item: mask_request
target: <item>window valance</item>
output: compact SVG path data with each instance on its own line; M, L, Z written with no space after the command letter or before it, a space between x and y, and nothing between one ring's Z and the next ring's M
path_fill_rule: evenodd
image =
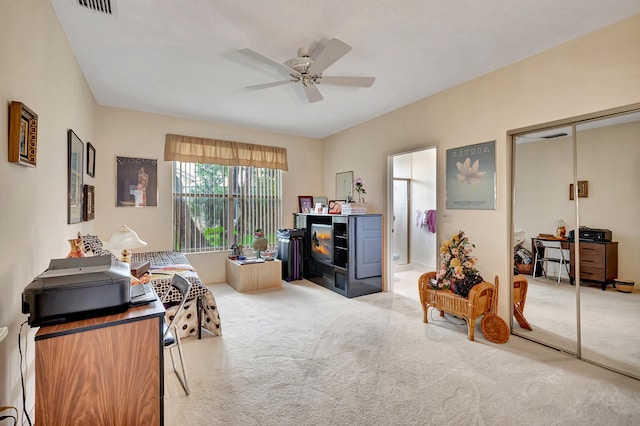
M233 166L251 166L284 170L288 170L287 155L286 148L204 138L171 134L167 134L166 138L164 160L197 163L219 164Z

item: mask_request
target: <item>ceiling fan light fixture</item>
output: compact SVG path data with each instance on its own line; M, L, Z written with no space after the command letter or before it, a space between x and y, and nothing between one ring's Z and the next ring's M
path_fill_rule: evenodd
M299 57L294 59L289 62L289 66L293 69L297 71L302 74L307 72L309 66L313 63L313 59L309 58L311 57L305 56L307 57Z
M281 70L285 70L292 79L276 82L249 86L250 89L262 89L277 86L291 82L301 84L309 102L316 102L324 99L316 86L321 83L335 85L358 87L371 87L376 77L336 76L323 77L323 71L350 51L351 47L345 43L335 38L329 41L321 50L315 49L312 59L311 50L307 48L298 48L298 57L288 61L283 64L273 60L250 49L241 49L239 52Z

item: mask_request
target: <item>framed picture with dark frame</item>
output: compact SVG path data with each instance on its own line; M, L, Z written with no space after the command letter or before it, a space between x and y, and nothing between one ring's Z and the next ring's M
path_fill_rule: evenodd
M299 212L302 213L309 213L313 211L314 204L313 203L313 196L298 196L299 206Z
M583 198L587 198L588 196L588 181L578 181L577 184L577 189L578 197ZM569 194L569 198L570 200L574 200L574 187L573 183L571 184L570 185Z
M84 144L81 139L77 136L73 130L69 129L68 132L68 224L80 223L83 219L83 168L84 158L83 154Z
M93 145L89 142L87 142L87 161L86 159L87 174L91 177L95 177L95 171L96 151Z
M116 207L136 207L157 206L158 198L157 170L158 160L132 157L116 157Z
M89 221L95 219L95 187L92 185L84 185L84 202L83 217L84 221Z
M38 116L30 109L25 105L20 102L12 101L10 105L9 124L8 157L8 161L25 166L36 167Z

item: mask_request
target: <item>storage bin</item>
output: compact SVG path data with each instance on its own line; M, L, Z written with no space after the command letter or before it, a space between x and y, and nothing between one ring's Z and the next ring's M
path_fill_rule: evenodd
M621 280L616 279L614 282L615 282L615 287L621 292L629 293L633 292L635 284L635 282L633 281Z

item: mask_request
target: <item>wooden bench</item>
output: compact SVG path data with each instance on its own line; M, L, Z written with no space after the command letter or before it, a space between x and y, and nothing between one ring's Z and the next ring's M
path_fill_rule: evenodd
M427 272L420 277L418 281L418 286L421 303L424 315L423 322L428 324L428 308L432 307L440 310L440 316L443 317L445 312L462 318L466 321L468 329L468 340L473 341L476 319L491 311L491 305L493 298L494 285L488 282L484 281L472 287L467 299L448 290L437 290L429 286L429 281L435 278L436 272Z

